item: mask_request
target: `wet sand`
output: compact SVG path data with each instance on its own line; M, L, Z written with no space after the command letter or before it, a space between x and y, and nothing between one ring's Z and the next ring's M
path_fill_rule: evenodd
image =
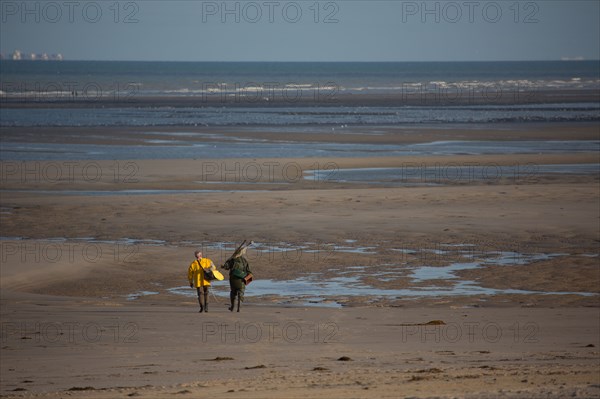
M598 127L597 123L545 123L474 125L441 126L437 125L383 126L314 126L222 127L175 126L143 127L54 127L0 127L3 138L8 142L58 143L67 141L71 144L143 145L153 145L146 140L158 140L166 142L181 140L182 136L176 134L187 133L183 137L187 142L194 143L244 141L252 140L274 142L362 144L404 144L454 140L502 141L517 140L566 140L598 140Z
M598 374L600 268L598 254L599 192L597 175L540 175L420 187L375 187L367 183L355 184L305 180L285 172L284 165L298 165L301 172L334 162L337 167L400 167L407 164L597 164L597 152L570 154L469 155L391 158L231 159L209 163L205 160L166 160L94 161L104 174L98 179L90 179L89 160L68 166L55 162L3 163L0 221L2 226L1 311L2 321L1 396L55 398L172 397L448 397L481 398L594 397L600 394ZM253 297L251 284L241 314L227 312L224 297L211 298L210 312L198 315L196 299L170 290L187 284L186 269L199 246L219 265L229 256L231 247L244 239L253 239L261 245L248 253L257 280L333 281L349 277L348 293L337 293L321 303L294 293ZM439 290L451 288L466 280L480 288L494 290L494 294L401 296L351 295L353 284L381 289ZM507 131L524 139L598 140L598 131L589 125L573 125L561 136L559 128ZM415 279L420 267L442 268L477 261L478 267L455 271L452 278ZM270 177L255 181L237 171L253 162L271 170ZM485 139L485 134L461 131L428 132L427 139L464 139L465 134ZM117 194L127 190L192 190L217 190L199 193ZM60 179L49 178L51 163L71 172ZM48 129L47 140L71 140L57 129ZM517 253L515 261L494 263L501 253ZM410 135L388 130L388 140L407 140ZM114 192L110 195L77 195L77 190ZM274 140L275 133L248 133ZM226 182L220 172L234 171ZM214 285L226 292L226 281ZM136 143L136 134L122 136ZM342 308L316 307L335 303ZM509 290L534 291L517 295Z

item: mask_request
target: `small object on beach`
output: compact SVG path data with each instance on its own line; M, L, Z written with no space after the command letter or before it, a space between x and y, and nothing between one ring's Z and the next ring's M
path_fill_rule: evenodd
M337 359L339 361L351 361L353 360L349 357L347 356L343 356Z
M90 386L82 387L77 387L75 386L70 388L66 391L82 391L95 390L95 388Z
M244 368L248 370L253 369L261 369L266 368L266 366L262 364L254 366L248 366Z
M230 357L222 357L218 356L213 359L207 359L207 361L223 361L234 360L234 358Z
M446 323L444 321L440 320L433 320L426 323L424 324L427 325L446 325Z
M592 348L596 346L593 344L589 344L584 347L587 347Z
M444 372L440 369L438 368L431 368L427 369L417 370L416 373L440 373Z
M324 367L323 367L318 366L313 368L313 371L329 371L329 369Z

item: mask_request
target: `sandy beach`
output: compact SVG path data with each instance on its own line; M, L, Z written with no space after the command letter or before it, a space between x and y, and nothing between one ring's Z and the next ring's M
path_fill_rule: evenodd
M599 173L545 173L538 165L598 165L597 151L567 153L474 154L352 157L184 159L2 161L1 221L1 396L8 398L222 397L275 398L318 397L341 398L523 398L598 397L600 393L599 361L600 267L598 255L600 212ZM320 131L292 135L296 143L395 144L458 140L562 141L566 143L598 140L598 126L593 124L522 125L474 129L350 128L342 132ZM227 281L215 283L209 313L198 314L194 292L187 287L186 270L198 247L219 266L228 258L236 244L245 239L257 241L247 254L257 280L248 286L246 302L240 314L226 311ZM123 144L145 146L149 140L169 140L169 130L89 128L87 139L75 128L2 128L2 137L12 142L107 144L117 135ZM231 127L209 130L219 137L194 136L198 143L232 140L241 136L271 143L291 141L290 132ZM474 168L509 167L512 173L462 179L414 174L414 168ZM369 168L411 172L376 184L334 178L339 171ZM319 179L308 178L315 169L330 173Z
M115 304L80 298L62 298L43 296L13 296L10 304L3 298L3 312L9 313L12 324L4 324L3 361L3 397L160 398L170 397L265 398L329 397L334 398L460 397L479 398L595 397L598 393L598 308L525 309L381 308L365 307L339 310L248 306L241 314L231 313L216 304L207 314L194 313L194 302Z
M162 1L0 1L0 399L600 399L600 1ZM212 266L215 280L202 292Z

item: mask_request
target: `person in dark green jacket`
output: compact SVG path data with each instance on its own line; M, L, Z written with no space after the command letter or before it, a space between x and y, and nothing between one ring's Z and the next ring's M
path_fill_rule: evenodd
M237 308L238 313L240 310L240 304L244 299L245 284L243 280L244 277L251 273L248 261L244 256L246 251L245 247L241 252L227 261L223 266L224 270L229 270L230 294L230 304L229 310L233 311L236 297L238 299Z

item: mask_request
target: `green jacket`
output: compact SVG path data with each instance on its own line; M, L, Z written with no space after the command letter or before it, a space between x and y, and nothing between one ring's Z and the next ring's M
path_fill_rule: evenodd
M244 276L250 273L252 273L250 269L248 261L242 256L235 258L231 259L224 264L223 268L229 271L229 276L230 280L233 279L240 279L244 278L238 276Z
M245 285L242 279L244 277L238 277L241 276L245 276L251 272L248 261L242 256L231 259L224 264L223 267L224 269L229 270L229 279L231 292L232 294L237 293L239 296L240 300L244 300ZM235 276L238 274L239 276Z

